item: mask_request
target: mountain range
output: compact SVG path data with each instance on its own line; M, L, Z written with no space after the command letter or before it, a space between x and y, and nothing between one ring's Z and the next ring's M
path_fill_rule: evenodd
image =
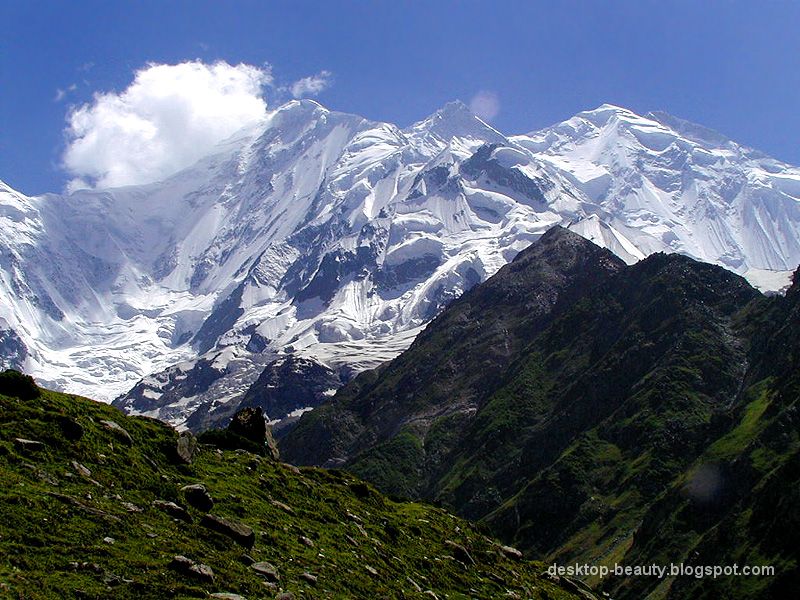
M50 387L112 401L131 414L149 415L195 431L224 423L243 402L268 405L270 420L284 422L323 402L355 374L398 356L445 306L500 269L557 223L607 248L628 264L657 252L677 253L730 268L765 290L784 290L800 258L800 170L733 142L719 134L659 112L643 116L607 104L544 130L522 135L505 136L455 101L407 129L329 110L307 99L281 105L262 121L219 145L209 157L161 182L130 187L28 197L0 183L0 359L4 366L22 368ZM280 377L313 379L305 393L284 397Z

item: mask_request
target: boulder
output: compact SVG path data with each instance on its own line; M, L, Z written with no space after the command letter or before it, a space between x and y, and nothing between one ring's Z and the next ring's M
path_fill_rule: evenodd
M38 451L42 450L46 447L44 443L40 441L23 438L14 438L14 442L16 446L20 449L24 451Z
M189 432L182 432L179 437L176 444L176 453L180 461L186 464L191 464L194 457L197 451L197 439Z
M192 519L188 512L182 507L170 501L158 500L154 500L152 503L153 507L167 513L171 516L178 519L191 523Z
M243 524L210 514L207 514L202 517L201 524L207 528L227 536L246 548L252 548L255 543L255 534L251 528Z
M181 555L176 555L170 564L171 568L185 575L189 575L206 582L213 583L214 579L214 573L210 566L204 564L198 563L193 560Z
M270 563L266 562L256 562L251 565L251 568L261 575L265 577L268 581L277 582L280 580L280 577L275 566Z
M100 423L104 428L112 432L120 439L129 445L133 444L133 440L129 433L117 423L115 421L107 420L101 420Z
M64 437L70 441L77 441L81 439L84 433L84 428L78 421L70 417L62 415L58 417L58 424Z
M190 485L187 485L181 488L187 503L191 506L203 512L208 512L213 508L214 504L213 499L206 489L202 484L194 484Z
M516 560L522 560L523 556L522 552L517 549L510 546L504 546L506 545L500 547L501 552L508 558Z
M475 562L466 548L462 545L450 540L446 540L444 544L451 549L454 558L455 558L466 565L475 565Z
M228 427L229 431L259 444L263 444L266 440L267 436L267 428L264 416L263 411L260 407L248 407L237 412L233 417Z

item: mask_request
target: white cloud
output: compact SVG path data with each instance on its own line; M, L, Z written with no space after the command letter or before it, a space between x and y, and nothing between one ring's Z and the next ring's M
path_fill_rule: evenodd
M290 87L291 94L295 98L299 98L309 96L315 96L331 86L332 80L332 73L326 70L324 70L314 75L302 78L294 82Z
M470 101L469 106L472 113L487 122L492 120L500 112L500 102L497 93L492 91L482 90L477 93Z
M217 144L243 127L253 123L265 116L267 107L262 95L262 87L273 82L269 68L242 64L234 66L224 62L210 64L193 61L174 65L150 64L136 72L133 82L123 92L96 93L92 102L72 109L68 115L66 131L67 145L62 164L73 177L67 187L72 190L84 187L112 187L157 181L190 165L207 154Z

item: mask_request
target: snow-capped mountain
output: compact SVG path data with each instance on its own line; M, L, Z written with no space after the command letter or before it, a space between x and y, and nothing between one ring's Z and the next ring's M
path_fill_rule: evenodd
M42 383L108 400L127 393L116 403L126 410L160 417L180 426L201 409L205 425L229 410L267 367L290 352L330 370L338 379L396 356L448 301L495 272L555 223L564 224L631 263L654 251L680 252L730 268L773 290L781 287L800 260L800 170L738 145L713 132L660 113L642 117L609 104L539 132L508 138L476 117L461 103L452 103L407 129L329 110L310 100L283 104L260 123L220 145L212 156L158 184L30 198L0 186L0 352L3 362L21 365ZM316 390L307 401L319 402L326 390Z

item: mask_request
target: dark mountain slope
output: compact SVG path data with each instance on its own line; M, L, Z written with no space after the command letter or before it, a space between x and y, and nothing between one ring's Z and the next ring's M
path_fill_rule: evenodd
M304 416L282 445L288 457L299 462L342 464L388 491L438 500L470 517L485 519L498 534L532 551L562 561L618 562L679 561L715 525L747 508L718 512L689 536L676 525L674 540L658 532L662 518L675 517L686 490L704 486L703 469L697 484L696 470L723 446L723 462L742 459L757 432L782 425L784 445L775 452L790 481L797 434L792 408L798 394L792 378L798 369L794 333L798 316L790 308L796 289L784 298L765 298L729 271L676 255L657 254L627 268L584 239L557 227L505 269L446 309L402 356L377 371L359 376L323 407ZM789 489L778 480L762 482L777 503L789 502ZM614 589L624 597L641 597L644 582L629 582ZM735 472L741 490L762 480ZM789 565L797 554L786 546L775 555ZM759 595L778 580L761 580ZM709 496L724 504L721 490L712 489ZM708 543L729 559L728 549ZM701 509L693 505L682 508L694 514Z
M334 465L350 462L363 449L396 436L402 430L417 438L437 438L437 448L419 455L420 462L403 466L398 473L408 481L395 487L387 480L387 488L398 493L415 494L426 488L421 476L437 469L437 459L449 450L448 439L437 436L443 423L451 423L455 429L470 421L487 396L500 385L504 372L528 343L555 314L608 275L624 267L624 263L611 253L560 227L555 227L489 280L456 300L419 335L409 350L387 365L358 377L335 396L335 400L301 419L298 432L285 441L284 452L298 463ZM413 463L414 447L402 448ZM400 435L396 442L402 445L408 436Z

